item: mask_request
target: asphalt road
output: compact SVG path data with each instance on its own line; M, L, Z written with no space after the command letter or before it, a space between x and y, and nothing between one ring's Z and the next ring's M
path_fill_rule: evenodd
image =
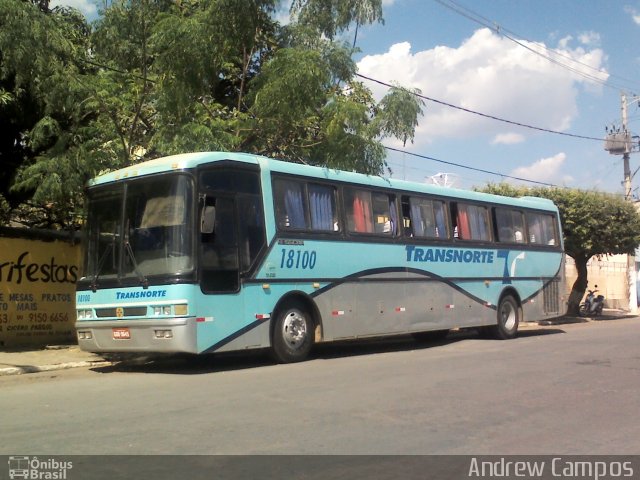
M539 454L559 455L640 454L640 318L522 330L520 337L510 341L485 340L469 334L455 335L442 342L421 344L409 339L321 347L307 363L275 366L260 356L212 358L200 362L168 361L133 367L82 369L0 378L0 455L145 454L466 454L478 455Z

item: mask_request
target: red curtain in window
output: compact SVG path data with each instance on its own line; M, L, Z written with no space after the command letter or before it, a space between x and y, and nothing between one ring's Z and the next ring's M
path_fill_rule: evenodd
M459 207L457 217L457 222L459 238L464 239L469 239L471 238L469 225L467 213L466 209L463 207Z
M373 232L372 210L369 199L365 192L355 192L353 203L354 227L356 232L369 233Z

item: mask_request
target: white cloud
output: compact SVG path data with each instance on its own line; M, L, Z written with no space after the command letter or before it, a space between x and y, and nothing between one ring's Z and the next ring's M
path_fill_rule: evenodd
M600 46L601 41L601 37L599 33L591 31L581 33L578 37L578 40L583 44L587 46Z
M565 37L564 37L558 41L558 48L563 49L567 49L569 46L570 42L574 40L574 36L569 35Z
M627 6L629 7L625 7L625 12L629 14L634 22L638 25L640 25L640 13L634 8Z
M514 169L509 175L536 181L550 183L557 183L561 173L561 169L566 159L566 154L561 152L553 156L538 160L531 165ZM561 180L566 181L570 180L570 177L565 177Z
M511 132L509 133L502 133L495 136L491 143L494 145L499 144L510 145L524 142L525 140L524 135Z
M57 6L67 6L75 8L85 15L89 20L96 18L98 13L96 3L92 0L52 0L50 3L50 8L53 8Z
M579 92L578 85L586 85L589 89L602 87L589 85L584 77L561 67L505 38L498 36L488 29L479 29L458 47L438 46L428 50L412 53L410 43L404 42L392 45L386 53L366 56L358 63L359 73L389 83L395 81L406 87L418 87L426 96L465 108L530 125L556 130L567 130L578 113L577 96ZM416 144L424 144L443 137L456 138L484 135L495 138L504 131L505 124L428 101L423 109L425 113L416 132ZM564 63L568 57L601 70L605 55L600 49L570 48L571 38L567 37L561 41ZM371 83L366 83L380 99L386 92L386 87ZM529 47L547 55L539 44L520 41ZM594 71L574 62L572 68L582 70L594 76ZM602 77L605 81L608 76L605 72Z

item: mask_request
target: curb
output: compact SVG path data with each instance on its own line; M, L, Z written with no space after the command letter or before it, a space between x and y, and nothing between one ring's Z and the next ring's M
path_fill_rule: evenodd
M26 366L8 367L0 368L0 376L17 375L33 373L45 372L68 369L80 367L99 367L112 365L112 362L106 361L81 361L77 362L69 362L65 363L35 366L30 365Z

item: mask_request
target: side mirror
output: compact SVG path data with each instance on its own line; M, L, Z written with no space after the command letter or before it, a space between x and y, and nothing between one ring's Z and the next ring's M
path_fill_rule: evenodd
M201 217L201 223L200 227L201 233L206 234L210 234L214 232L216 212L215 206L204 206L202 210Z

